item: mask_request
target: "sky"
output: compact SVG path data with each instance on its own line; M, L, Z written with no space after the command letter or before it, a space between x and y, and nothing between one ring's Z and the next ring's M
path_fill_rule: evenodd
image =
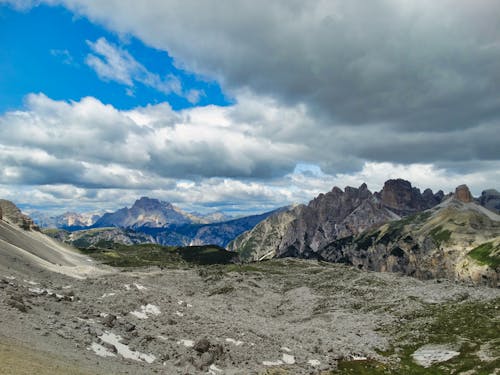
M465 182L477 197L483 189L500 187L500 4L497 0L252 0L142 0L0 0L0 197L12 200L26 210L44 210L49 212L111 210L130 205L142 195L169 201L187 210L202 212L224 211L233 214L261 212L292 203L304 203L333 187L358 186L365 182L372 191L379 190L388 178L406 178L419 188L448 191Z

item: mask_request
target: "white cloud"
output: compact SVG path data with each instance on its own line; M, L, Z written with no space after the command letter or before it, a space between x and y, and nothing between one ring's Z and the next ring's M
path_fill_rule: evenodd
M86 41L92 52L88 54L85 61L87 65L93 69L102 80L107 81L114 81L129 86L127 93L132 93L131 89L138 82L144 85L152 88L166 95L173 93L180 96L184 96L191 104L195 104L200 100L201 92L194 90L188 90L184 92L180 79L173 74L169 74L165 77L161 77L157 74L150 71L143 65L136 60L128 51L113 44L101 37L94 42Z

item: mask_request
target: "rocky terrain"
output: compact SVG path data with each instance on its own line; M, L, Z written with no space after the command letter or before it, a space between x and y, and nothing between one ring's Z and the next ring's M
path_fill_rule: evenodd
M228 245L228 249L244 252L244 260L258 260L263 254L270 254L266 257L285 256L312 258L317 257L317 251L336 239L360 233L366 229L391 220L396 220L406 215L424 210L438 204L444 197L442 191L434 194L428 189L422 194L407 181L399 179L387 181L380 193L372 194L364 183L358 188L346 187L344 191L336 187L326 194L321 194L306 205L299 205L289 212L278 217L269 218L267 222L263 222Z
M487 284L494 287L500 286L500 216L474 203L471 194L464 185L456 189L455 195L433 208L398 221L393 221L353 236L341 238L322 248L319 252L322 259L334 262L344 262L361 268L385 272L398 272L421 278L447 278L453 280L462 280Z
M465 280L497 286L499 281L499 256L500 216L485 207L494 207L495 194L483 192L482 199L475 200L466 185L459 186L453 194L445 195L441 192L434 194L428 189L422 194L408 182L403 180L388 180L380 192L372 194L364 184L357 188L348 187L343 191L336 187L328 194L321 194L306 206L302 205L270 217L237 238L228 245L229 250L238 252L242 261L255 261L280 257L296 257L345 263L369 270L399 272L421 278L432 278L445 277L455 280Z
M500 289L452 283L444 279L423 281L390 273L370 272L350 266L313 260L277 259L251 264L232 264L220 256L222 250L210 249L192 253L197 257L169 256L170 249L130 247L129 266L116 268L97 264L101 253L82 254L55 241L34 230L0 220L0 357L4 374L152 374L358 374L495 373L500 366L499 323ZM153 250L161 262L152 267L137 267L140 254L146 260ZM105 253L108 260L120 258L127 248ZM200 253L206 257L202 265L198 262Z

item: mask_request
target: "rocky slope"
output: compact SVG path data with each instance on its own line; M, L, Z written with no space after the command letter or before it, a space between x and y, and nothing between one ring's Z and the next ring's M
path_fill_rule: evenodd
M31 218L21 212L21 210L13 203L7 200L0 199L0 220L3 220L9 223L20 227L26 230L39 230L38 226L34 222Z
M347 263L366 270L398 272L421 278L447 278L453 280L469 281L475 283L484 283L495 287L500 285L500 216L474 203L467 187L461 185L452 197L432 209L395 221L390 222L357 235L341 238L322 248L319 253L324 260Z
M428 188L423 195L406 180L388 180L381 192L373 194L368 190L366 184L362 184L359 188L346 187L344 191L336 187L326 194L321 194L313 200L307 206L302 205L295 208L281 217L272 217L249 232L244 234L228 245L229 250L243 251L243 259L255 260L266 254L270 257L275 256L282 257L287 256L311 258L317 256L317 251L336 239L357 234L369 228L391 220L399 219L402 215L406 215L431 207L440 202L444 194L440 192L434 195Z

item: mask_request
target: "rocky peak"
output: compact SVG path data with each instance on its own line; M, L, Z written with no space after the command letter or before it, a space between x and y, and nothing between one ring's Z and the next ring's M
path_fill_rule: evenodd
M480 197L479 198L479 203L486 208L492 211L500 214L500 192L494 189L490 189L483 191Z
M39 228L33 221L30 217L22 213L20 209L13 203L11 201L0 199L0 219L7 221L12 224L17 225L22 228L26 230L39 230Z
M467 185L464 184L459 186L455 189L454 197L458 200L463 202L468 203L473 201L473 198Z
M425 189L423 195L418 188L412 186L410 182L402 179L392 179L385 182L383 189L375 195L381 200L382 205L399 215L407 215L430 208L441 202L443 196L438 193L434 194L431 189Z
M136 200L132 208L147 210L156 209L173 209L172 203L161 201L157 199L146 197L141 197L140 199Z

